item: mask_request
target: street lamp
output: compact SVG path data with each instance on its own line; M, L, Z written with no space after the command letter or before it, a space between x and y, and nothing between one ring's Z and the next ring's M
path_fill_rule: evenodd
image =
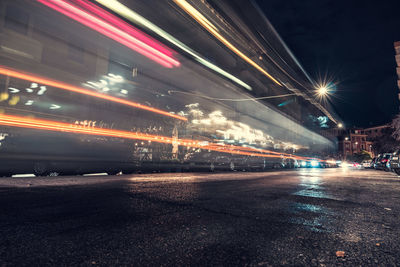
M326 83L324 82L315 85L315 94L317 99L321 101L322 100L327 100L332 91L332 88L330 83Z
M337 127L338 125L338 128L342 128L343 126L343 124L342 123L338 123Z
M317 91L318 95L322 97L327 95L329 91L328 87L325 85L320 85L317 89Z

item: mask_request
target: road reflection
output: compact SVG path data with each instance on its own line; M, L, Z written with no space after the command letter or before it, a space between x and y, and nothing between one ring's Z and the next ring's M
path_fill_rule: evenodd
M295 192L291 195L302 197L298 201L289 203L288 208L288 212L295 216L290 218L289 222L296 224L303 225L307 229L314 232L333 232L333 229L335 214L332 209L319 205L314 204L315 202L314 198L323 199L333 199L333 197L326 193L324 186L323 178L321 176L324 170L318 169L301 169L299 172L300 181L299 186L301 190Z

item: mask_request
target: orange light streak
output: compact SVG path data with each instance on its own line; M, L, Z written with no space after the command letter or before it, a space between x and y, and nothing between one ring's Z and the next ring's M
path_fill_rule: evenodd
M210 22L197 10L187 2L184 0L172 0L180 7L194 19L204 28L223 44L240 57L274 82L281 87L283 85L264 69L251 59L243 53L236 47L232 44L218 32L217 28Z
M49 131L64 132L68 133L115 137L119 138L139 140L149 141L167 144L177 144L181 146L204 149L223 153L270 158L278 158L282 155L266 154L258 153L247 151L243 151L243 147L227 145L221 145L214 143L203 145L201 140L182 139L178 139L170 137L124 131L120 130L105 129L94 127L86 128L71 124L61 122L39 119L35 119L18 116L0 114L0 125ZM300 158L293 155L290 156L293 158Z
M127 100L96 92L79 87L62 82L34 75L29 73L25 73L21 72L1 66L0 67L0 74L20 79L38 83L50 86L69 91L90 96L102 99L121 104L144 110L170 117L184 121L187 121L187 118L177 115L158 109Z

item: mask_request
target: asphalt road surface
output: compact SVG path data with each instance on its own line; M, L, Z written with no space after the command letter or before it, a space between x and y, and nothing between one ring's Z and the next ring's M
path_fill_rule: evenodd
M303 169L292 171L257 173L187 173L147 174L123 176L83 177L15 178L0 179L0 266L88 265L173 266L267 266L290 265L325 266L341 265L382 266L400 266L400 178L393 173L371 170L349 170L339 169Z

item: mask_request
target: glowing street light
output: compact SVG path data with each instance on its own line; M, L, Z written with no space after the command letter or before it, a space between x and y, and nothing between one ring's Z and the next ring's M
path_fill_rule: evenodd
M321 84L323 85L319 85L316 89L317 89L317 95L322 98L323 97L327 96L329 93L329 86L325 84Z
M342 128L343 126L343 124L341 123L339 123L337 124L338 128Z

